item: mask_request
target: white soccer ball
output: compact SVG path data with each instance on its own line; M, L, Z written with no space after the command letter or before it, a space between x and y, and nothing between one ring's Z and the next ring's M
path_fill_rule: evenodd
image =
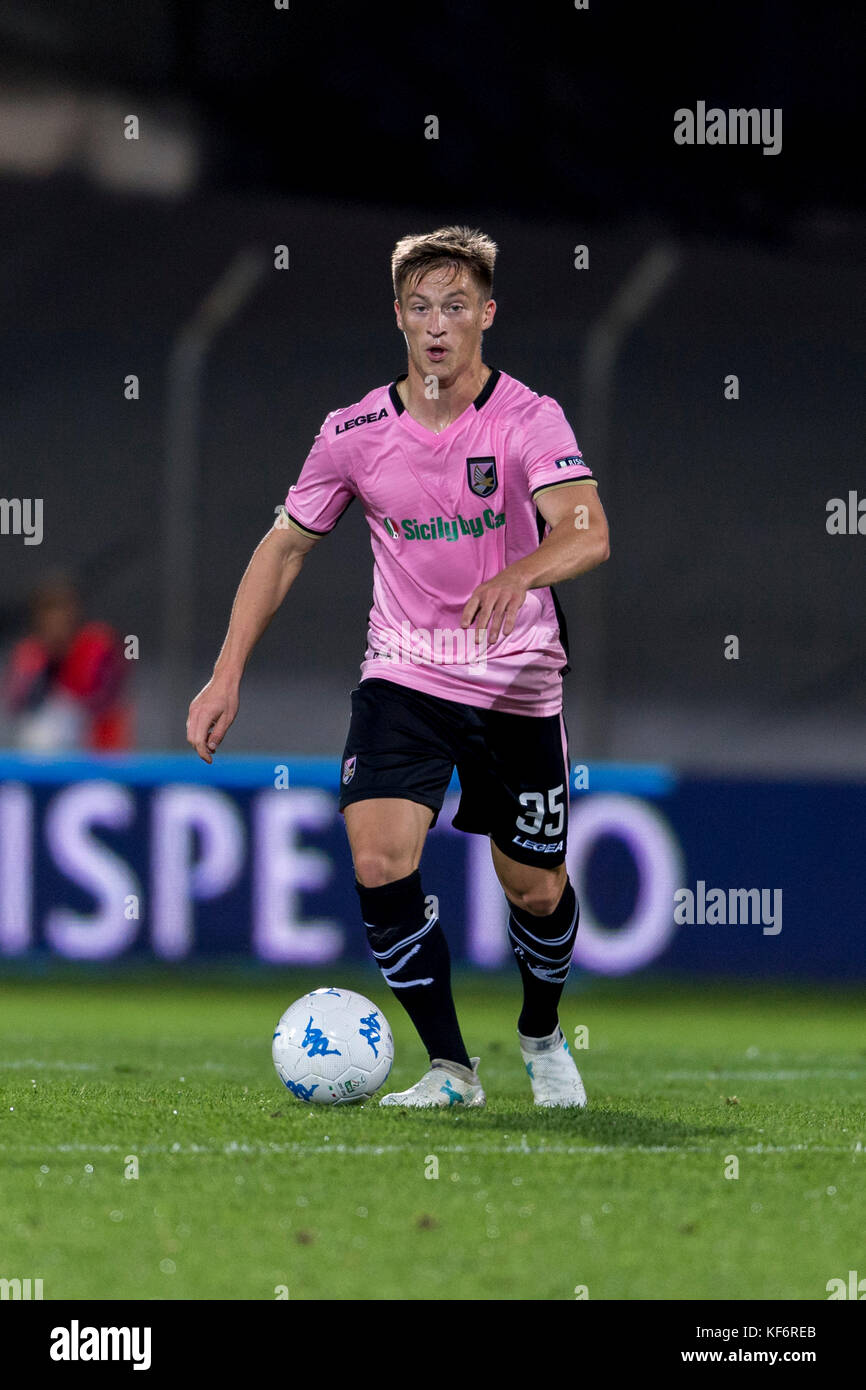
M281 1017L273 1035L272 1056L279 1079L297 1099L306 1102L334 1105L358 1101L374 1094L386 1081L393 1063L394 1047L390 1027L378 1007L363 995L352 991L332 987L317 989L295 1001Z

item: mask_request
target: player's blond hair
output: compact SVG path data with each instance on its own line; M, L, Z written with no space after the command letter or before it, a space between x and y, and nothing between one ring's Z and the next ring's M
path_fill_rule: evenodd
M396 300L401 301L404 290L414 288L430 270L447 265L451 266L457 275L462 267L473 275L485 301L492 295L494 267L498 248L495 242L479 230L459 225L449 225L424 234L406 235L397 242L391 257L392 281Z

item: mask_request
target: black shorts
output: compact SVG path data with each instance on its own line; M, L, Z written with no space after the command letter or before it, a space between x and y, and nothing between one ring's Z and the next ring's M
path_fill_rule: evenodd
M553 867L564 862L567 836L569 785L567 733L562 715L526 716L470 706L420 692L384 679L370 677L351 692L352 714L341 766L340 812L353 802L376 798L404 798L430 807L435 826L455 765L461 786L460 804L451 824L459 830L488 835L503 853L522 863Z

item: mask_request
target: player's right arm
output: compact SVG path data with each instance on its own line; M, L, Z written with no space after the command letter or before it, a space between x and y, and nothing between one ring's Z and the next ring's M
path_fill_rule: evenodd
M252 650L281 604L301 569L306 555L319 539L300 530L282 516L256 548L240 583L233 603L228 630L211 678L190 704L187 726L187 740L205 762L212 763L212 757L238 712L240 682Z

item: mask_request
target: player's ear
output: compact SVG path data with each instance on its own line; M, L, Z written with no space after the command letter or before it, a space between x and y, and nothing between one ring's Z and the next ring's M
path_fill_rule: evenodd
M482 319L482 328L486 329L492 324L495 314L497 306L495 301L490 299L485 306Z
M399 330L404 332L400 304L399 300L395 299L394 306L397 324Z

